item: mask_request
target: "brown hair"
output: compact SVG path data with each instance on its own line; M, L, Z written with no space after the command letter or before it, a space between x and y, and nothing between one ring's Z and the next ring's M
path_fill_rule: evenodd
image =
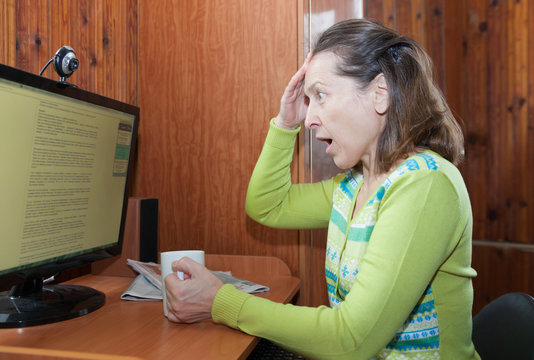
M319 38L313 50L313 54L329 51L339 57L338 70L340 75L352 77L363 90L382 72L387 82L389 94L389 107L386 114L386 125L379 139L377 151L377 166L382 172L386 172L400 160L422 148L434 151L456 165L463 159L463 137L462 130L452 114L443 95L433 80L431 60L422 48L413 40L400 35L394 31L379 24L363 19L353 19L340 22L327 29Z

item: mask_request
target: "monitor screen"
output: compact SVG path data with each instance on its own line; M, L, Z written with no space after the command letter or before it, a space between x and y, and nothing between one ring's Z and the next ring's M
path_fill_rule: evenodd
M59 319L40 319L41 315L27 313L29 309L41 306L38 302L44 297L65 297L65 287L43 287L42 279L59 271L120 253L127 200L128 178L139 114L139 108L75 88L62 86L54 81L5 66L0 64L0 184L0 238L2 250L0 254L0 285L20 285L0 294L0 327L28 326L54 321ZM73 300L77 305L56 304L61 308L79 306L80 301L98 302L88 306L97 308L103 305L103 294L96 292L96 296L80 294L94 289L68 289L67 293L82 292L74 296L89 297L93 300ZM41 309L37 312L70 312L66 309ZM19 308L30 301L27 312ZM70 313L61 315L67 318L78 316Z

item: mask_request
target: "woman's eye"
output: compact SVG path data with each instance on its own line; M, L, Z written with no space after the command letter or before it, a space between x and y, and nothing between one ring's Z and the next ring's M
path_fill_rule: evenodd
M318 100L323 100L326 95L326 94L322 92L318 92L317 95L317 97L320 99Z

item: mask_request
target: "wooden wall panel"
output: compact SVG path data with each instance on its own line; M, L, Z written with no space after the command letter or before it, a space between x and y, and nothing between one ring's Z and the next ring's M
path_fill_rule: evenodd
M466 30L467 2L463 1L446 1L443 8L444 16L444 33L447 35L444 37L445 57L445 61L444 76L445 86L442 90L447 100L452 112L463 128L465 128L465 121L460 114L465 114L467 106L463 94L466 84L466 75L469 71L463 66L467 48L465 40L466 38Z
M42 68L52 56L50 55L49 42L48 13L49 9L47 0L39 0L35 1L16 1L16 21L17 27L16 34L17 38L16 57L16 66L27 71L38 74Z
M136 184L136 195L159 197L160 201L160 250L201 248L211 253L272 255L284 260L295 275L298 271L298 232L269 229L256 223L247 217L244 210L245 195L251 173L262 147L270 119L278 113L280 97L288 80L299 66L297 46L297 1L280 0L267 2L242 0L222 1L143 1L139 1L139 102L142 113L139 143L139 159Z
M0 0L0 30L0 62L27 71L38 74L46 63L62 45L72 46L80 62L80 68L66 80L86 90L136 105L137 102L137 2L133 0ZM60 80L51 64L42 75Z
M464 61L469 70L465 75L467 105L464 109L467 131L465 176L471 196L475 222L474 237L500 242L524 243L533 242L532 216L533 192L529 180L534 159L528 123L532 117L532 100L529 96L532 75L528 65L533 59L529 50L529 28L532 24L528 17L534 4L524 1L484 2L469 2L467 10L467 53ZM534 293L528 264L520 267L514 265L531 260L526 253L518 250L505 252L497 249L489 248L476 250L474 265L479 274L475 283L475 311L492 298L509 290L506 281L493 280L504 278L513 279L515 291ZM495 254L505 254L506 261L501 267Z
M397 15L395 10L396 2L395 0L365 0L365 17L371 20L376 21L388 27L392 28L396 28L396 15Z
M424 4L424 33L423 42L421 44L433 61L434 69L434 79L441 89L445 89L445 76L444 72L445 66L445 54L444 9L444 0L426 0Z
M122 55L121 66L123 69L124 78L122 80L122 84L121 88L125 91L124 95L127 102L133 104L138 104L138 55L139 51L138 46L138 0L126 0L126 31L126 47L125 51Z
M7 65L14 66L16 62L16 19L15 0L0 0L0 35L0 58L0 62Z
M526 106L528 114L527 119L527 126L526 143L527 141L526 153L527 161L529 165L526 167L527 171L525 175L525 182L530 183L527 179L534 179L534 166L532 166L534 159L534 19L534 5L529 3L527 14L529 20L528 23L528 39L526 40L528 51L527 55L528 61L527 72L528 86L529 86ZM531 220L534 219L534 186L527 186L526 198L527 208L528 237L527 238L529 242L534 242L534 221Z
M528 14L534 4L524 1L491 2L479 1L469 3L467 22L468 29L466 41L467 54L464 60L470 71L466 74L466 87L465 92L468 104L465 108L467 131L467 153L465 177L469 184L475 216L475 237L495 240L517 242L533 242L533 235L529 217L530 208L533 201L531 187L527 180L533 159L528 140L529 131L528 122L532 115L529 111L529 79L531 75L529 69L529 22Z
M525 289L534 289L534 256L534 252L529 252L513 249L497 248L485 246L473 246L473 267L477 270L479 275L473 280L474 292L474 301L473 314L478 313L482 307L503 294L511 292L529 292ZM530 291L531 296L534 293ZM487 273L480 273L483 271Z
M489 1L484 0L460 1L426 0L421 2L412 0L404 2L395 2L393 17L395 27L402 33L408 33L412 27L403 23L414 6L422 6L424 28L423 45L433 59L439 84L442 88L454 113L463 124L466 141L466 160L460 167L471 197L474 221L474 238L499 242L534 243L534 228L531 224L534 213L534 190L529 181L534 172L533 127L534 76L531 64L533 60L532 39L534 4L525 0ZM478 246L475 255L474 266L479 274L475 284L475 307L477 311L496 294L507 290L502 281L490 286L491 279L497 276L517 278L515 289L534 293L527 265L520 267L507 265L497 268L491 262L497 250ZM390 9L384 8L384 2L367 1L367 17L391 23ZM514 257L521 261L527 255L519 250L506 253L507 264L512 264Z
M533 173L530 169L534 163L534 158L527 159L528 149L527 137L528 131L528 106L525 106L528 95L528 80L527 71L529 61L527 57L528 51L528 6L534 6L534 3L525 1L509 2L508 14L506 18L507 42L507 75L506 79L507 95L507 109L505 121L507 128L505 133L508 137L507 142L496 144L496 147L510 149L505 152L500 152L504 166L500 171L500 175L507 180L505 184L507 209L504 222L511 225L506 227L506 232L502 238L507 240L523 242L534 242L529 236L534 234L528 234L528 226L532 219L528 219L528 201L527 196L528 188L532 187L532 181L525 181ZM502 146L508 143L510 147Z
M466 49L463 60L463 64L467 69L465 87L462 92L466 99L467 106L461 110L461 115L465 122L465 159L463 173L470 195L473 210L474 230L474 237L485 237L485 225L487 217L488 183L486 176L488 169L488 124L488 101L486 89L488 84L488 62L486 61L488 49L488 15L484 1L477 1L470 4L467 18L465 47ZM470 88L480 91L465 91Z
M396 2L396 27L399 32L413 39L419 43L424 45L424 33L425 35L424 26L425 22L423 22L425 8L423 7L422 0L411 0L413 1Z

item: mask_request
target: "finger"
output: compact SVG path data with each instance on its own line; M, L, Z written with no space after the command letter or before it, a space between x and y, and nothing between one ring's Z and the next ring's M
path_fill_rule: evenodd
M172 273L168 275L167 275L164 280L165 282L165 286L168 291L166 292L173 292L173 290L180 286L181 280L177 277L176 273Z
M172 322L177 322L177 323L181 322L177 316L169 309L167 319Z
M303 64L299 70L306 72L308 66L311 61L312 57L312 53L310 51L307 56Z
M287 94L285 95L294 93L295 90L300 82L302 82L303 78L299 73L300 72L298 72L293 75L288 84L286 87L285 92Z
M287 98L293 98L300 90L304 85L305 75L305 70L304 68L304 72L300 72L300 71L293 75L285 90L284 97Z
M182 320L186 323L193 323L201 321L206 319L209 318L206 314L200 314L196 315L192 315L194 316L189 315L184 319Z
M206 313L200 312L182 312L176 315L179 322L188 323L192 323L204 320L210 317Z
M184 323L190 323L200 321L211 317L211 312L207 312L201 308L197 309L194 307L189 306L187 309L179 308L174 308L172 304L173 304L168 295L168 305L167 303L168 312L167 319L173 322Z
M309 63L310 62L312 57L312 53L310 52L301 66L293 76L290 80L290 81L287 87L289 89L290 85L294 85L303 80Z
M172 270L176 272L183 272L185 277L185 274L191 275L201 270L204 266L193 260L187 257L184 257L179 260L173 262L172 265Z
M170 311L169 312L167 318L169 321L177 323L192 323L204 320L210 317L205 314L206 313L174 313Z
M292 77L286 89L288 89L293 88L304 80L309 61L307 59Z
M307 60L298 70L295 75L296 77L299 81L303 81L304 80L308 65L308 64Z

